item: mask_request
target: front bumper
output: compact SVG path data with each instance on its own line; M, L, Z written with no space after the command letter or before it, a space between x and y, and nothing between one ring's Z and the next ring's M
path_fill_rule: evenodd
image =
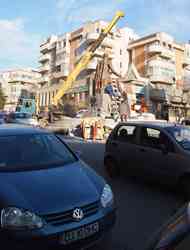
M59 226L53 226L46 224L42 229L29 231L17 231L13 232L7 231L0 232L0 238L3 239L5 246L12 247L18 246L20 250L20 248L34 249L34 247L38 247L46 248L55 246L56 247L60 247L64 250L64 246L60 242L60 238L64 232L71 231L84 226L95 222L99 222L99 232L88 238L66 245L65 244L65 249L78 249L87 247L95 244L103 239L106 234L112 229L115 223L116 217L116 212L114 208L110 208L105 211L101 210L96 214L88 218L83 219L81 222L75 222Z

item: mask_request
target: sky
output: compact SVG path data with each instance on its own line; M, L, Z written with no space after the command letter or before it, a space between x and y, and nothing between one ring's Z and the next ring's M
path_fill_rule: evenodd
M141 36L150 34L154 32L167 32L173 36L179 42L188 42L190 39L190 16L189 12L190 8L190 0L13 0L9 1L5 0L0 0L0 70L25 67L38 68L39 47L40 43L51 34L62 34L80 27L84 22L92 20L103 20L110 21L117 10L121 10L125 12L125 17L119 21L118 27L126 26L134 29L137 34Z

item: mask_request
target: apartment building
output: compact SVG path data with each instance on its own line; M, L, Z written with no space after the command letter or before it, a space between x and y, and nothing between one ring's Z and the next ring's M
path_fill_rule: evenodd
M26 97L30 98L31 96L35 96L39 86L38 83L41 76L39 72L35 70L29 69L16 69L14 70L4 71L0 72L0 84L6 97L6 99L5 110L10 111L15 111L18 101L20 97Z
M65 34L62 36L53 36L47 39L44 43L40 45L40 49L41 55L39 60L41 64L40 71L42 74L42 79L41 83L42 87L39 94L40 104L41 107L49 105L56 92L60 87L62 80L65 80L68 75L74 68L89 47L99 36L102 30L109 23L102 21L97 21L93 22L88 22L78 29L70 33ZM137 36L132 29L126 28L119 29L115 28L105 39L95 53L93 59L83 71L79 75L75 82L75 86L66 93L66 97L72 97L78 105L88 106L93 89L93 82L98 62L103 58L104 54L106 54L112 63L113 70L119 75L124 76L128 68L129 57L127 49L128 42L137 38ZM106 80L110 82L110 79Z
M40 106L47 106L52 103L52 100L59 88L61 80L65 80L69 73L70 53L69 34L65 34L64 36L58 36L52 35L40 45L40 53L39 62L40 64L39 71L41 74L41 78L39 82L41 87L38 93L39 102Z
M175 120L177 117L185 115L187 104L183 94L184 88L184 79L188 82L189 71L188 68L189 53L188 47L175 42L173 37L165 33L156 33L131 42L128 49L130 53L130 60L133 68L135 68L139 75L139 77L146 80L140 84L134 84L134 90L137 101L143 95L149 102L149 110L156 113L159 118L166 118L169 116L171 120Z

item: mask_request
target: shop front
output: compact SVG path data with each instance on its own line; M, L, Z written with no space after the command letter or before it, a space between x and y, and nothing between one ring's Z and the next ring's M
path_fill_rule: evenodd
M157 119L160 119L169 120L169 96L166 91L167 90L161 89L156 89L152 88L149 93L151 104L152 113L154 113Z

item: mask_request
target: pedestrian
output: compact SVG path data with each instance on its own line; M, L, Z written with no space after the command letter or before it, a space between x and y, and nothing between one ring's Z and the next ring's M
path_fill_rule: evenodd
M130 108L129 106L127 94L124 92L123 95L123 100L120 105L120 114L121 120L122 122L126 122L130 115Z

